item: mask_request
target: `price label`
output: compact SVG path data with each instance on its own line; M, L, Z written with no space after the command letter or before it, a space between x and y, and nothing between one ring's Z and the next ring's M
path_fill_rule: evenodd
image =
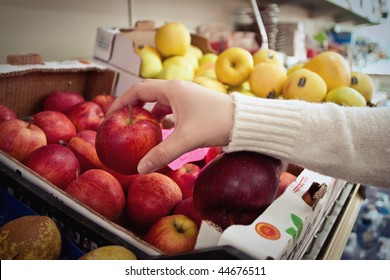
M167 165L173 170L175 170L179 168L186 163L191 162L193 162L201 160L205 157L209 149L210 148L200 148L193 150L182 155L178 158ZM162 129L162 132L163 140L165 139L173 132L174 128L170 128L172 129Z

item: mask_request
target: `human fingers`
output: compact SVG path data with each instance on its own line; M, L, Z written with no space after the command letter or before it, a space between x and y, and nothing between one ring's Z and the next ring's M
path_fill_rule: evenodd
M164 81L160 80L156 80L146 79L141 82L136 84L131 87L123 94L117 97L112 104L106 114L108 116L126 106L129 104L132 105L138 105L143 104L146 102L153 102L157 101L161 98L166 104L167 100L161 97L161 94L164 90L164 86L160 84Z

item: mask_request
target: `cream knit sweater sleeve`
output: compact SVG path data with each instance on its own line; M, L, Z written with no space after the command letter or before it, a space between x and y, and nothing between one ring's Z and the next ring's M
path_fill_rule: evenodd
M370 108L343 107L332 103L318 104L295 100L275 100L249 97L238 93L231 93L235 106L234 121L230 143L223 149L228 152L244 150L267 154L323 174L353 182L376 186L390 187L390 107Z

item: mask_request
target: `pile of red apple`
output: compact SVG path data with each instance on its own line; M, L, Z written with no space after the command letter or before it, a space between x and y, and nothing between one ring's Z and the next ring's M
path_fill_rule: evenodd
M108 117L104 116L115 97L108 94L101 94L88 101L79 93L55 91L47 95L43 103L42 110L29 117L19 116L9 107L0 104L0 150L17 160L80 202L111 221L119 224L137 234L164 253L177 253L193 250L196 242L201 220L210 220L223 229L233 224L249 224L257 217L279 196L295 177L283 172L281 161L261 154L247 152L223 153L220 147L211 147L203 161L185 163L176 171L168 167L144 176L135 171L139 161L148 151L162 140L162 124L148 111L140 107L129 106Z

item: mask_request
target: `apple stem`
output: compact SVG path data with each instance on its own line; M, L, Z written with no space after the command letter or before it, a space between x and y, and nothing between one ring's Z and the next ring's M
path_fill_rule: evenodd
M129 122L131 125L133 122L133 113L132 108L130 104L128 104L128 109L130 117L130 121Z
M34 121L34 118L33 117L29 117L27 120L27 124L28 122L27 127L28 128L30 128Z

